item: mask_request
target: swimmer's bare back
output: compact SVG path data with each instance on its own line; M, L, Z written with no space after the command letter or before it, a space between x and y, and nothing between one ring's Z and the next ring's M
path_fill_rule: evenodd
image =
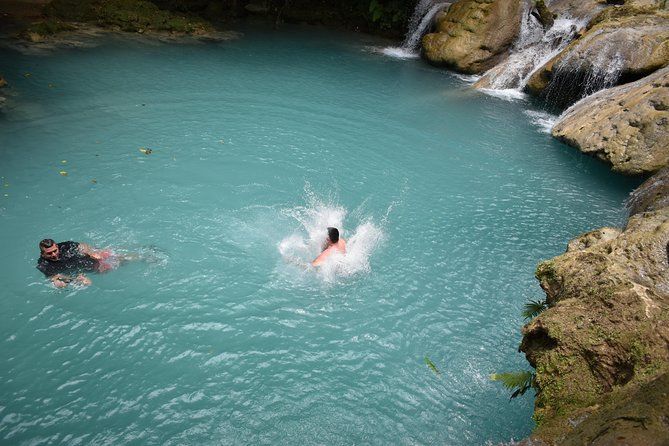
M312 262L312 266L317 267L323 264L325 261L332 253L337 252L344 254L346 253L346 243L344 239L340 238L336 244L332 244L327 248Z

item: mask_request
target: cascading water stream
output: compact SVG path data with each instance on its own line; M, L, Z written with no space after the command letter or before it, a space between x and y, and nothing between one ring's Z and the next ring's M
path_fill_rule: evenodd
M420 39L432 22L436 14L441 11L450 7L451 2L437 2L434 0L421 0L417 5L409 21L408 31L401 47L392 47L384 48L382 52L387 55L399 58L416 58L420 55L418 49Z
M577 31L583 24L573 19L564 17L556 19L552 27L544 32L541 24L530 12L529 6L527 6L521 24L521 31L512 53L506 61L494 67L483 75L477 84L477 88L492 90L515 90L516 94L521 94L522 90L533 73L540 67L565 48L568 43L573 39Z

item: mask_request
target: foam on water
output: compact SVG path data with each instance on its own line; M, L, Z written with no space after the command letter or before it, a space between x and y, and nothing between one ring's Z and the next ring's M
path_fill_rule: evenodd
M524 113L529 117L531 122L538 127L541 131L545 133L550 134L553 127L559 118L559 116L545 112L541 111L531 110L524 110Z
M396 58L401 59L415 59L419 58L419 52L417 51L401 47L387 47L379 50L379 52L387 56Z

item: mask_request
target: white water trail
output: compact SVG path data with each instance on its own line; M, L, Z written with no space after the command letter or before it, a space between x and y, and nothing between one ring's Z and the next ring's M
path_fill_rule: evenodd
M440 11L451 6L451 2L443 2L435 3L435 0L421 0L417 5L409 22L408 31L401 47L388 47L383 49L382 53L392 57L405 59L410 58L419 58L419 43L422 36L431 24L435 15Z
M323 202L307 191L307 205L286 209L282 212L297 221L299 225L296 231L283 238L277 246L283 260L302 269L314 271L319 278L326 282L333 282L340 277L347 277L370 271L370 258L384 238L384 232L381 226L368 217L349 231L346 227L345 219L348 211L340 205ZM317 268L311 267L311 261L321 252L326 240L328 227L335 227L339 229L341 236L347 241L347 250L346 254L335 253L328 257L323 265Z

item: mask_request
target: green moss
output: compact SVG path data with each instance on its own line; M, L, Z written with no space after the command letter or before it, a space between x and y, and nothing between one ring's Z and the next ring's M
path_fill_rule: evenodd
M101 26L117 28L124 31L133 32L149 30L189 33L199 30L208 30L212 27L202 20L174 14L160 9L154 4L145 0L54 0L45 7L45 14L53 19L94 23Z
M539 264L535 272L535 277L540 281L544 280L549 282L553 282L558 279L557 270L556 272L555 264L553 260L547 260Z
M35 33L41 35L52 35L61 32L74 30L76 28L72 25L56 19L49 19L41 22L34 23L27 28L25 32L28 33Z

